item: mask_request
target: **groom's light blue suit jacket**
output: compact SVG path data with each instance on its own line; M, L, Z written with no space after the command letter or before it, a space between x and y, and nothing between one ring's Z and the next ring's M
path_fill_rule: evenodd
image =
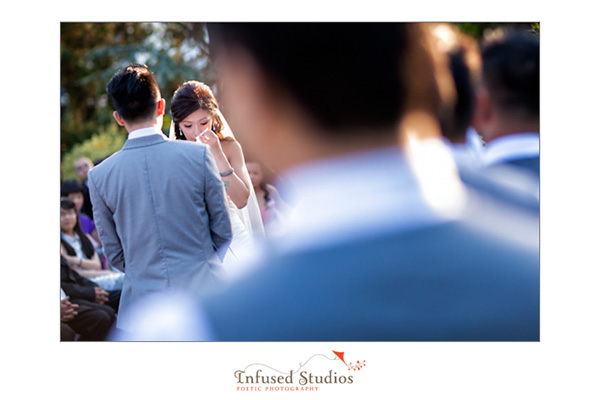
M212 154L206 146L184 141L169 141L162 135L155 134L126 141L122 149L91 170L88 178L95 222L108 260L111 265L126 272L121 298L117 325L120 329L133 330L128 319L127 312L133 302L143 296L156 291L174 289L188 289L196 293L207 291L218 282L222 267L221 260L231 239L231 227L225 200L224 187Z

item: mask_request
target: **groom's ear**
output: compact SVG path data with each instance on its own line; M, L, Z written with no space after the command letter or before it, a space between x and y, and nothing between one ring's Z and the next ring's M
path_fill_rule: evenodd
M116 111L114 111L113 114L113 116L117 123L121 126L125 126L125 122L118 112Z
M158 101L157 106L157 115L164 115L166 110L166 100L163 98L162 98Z

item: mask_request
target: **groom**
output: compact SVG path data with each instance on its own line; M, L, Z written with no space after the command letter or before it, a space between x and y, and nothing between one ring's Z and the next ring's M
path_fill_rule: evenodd
M126 271L117 321L117 329L135 331L135 326L128 317L129 306L142 296L152 292L174 289L186 289L197 293L207 291L218 282L222 259L232 234L224 196L224 187L212 155L206 146L191 142L167 140L161 130L166 103L161 94L153 74L146 66L133 64L117 73L109 82L107 90L115 108L113 115L118 124L127 130L129 136L122 149L89 172L89 185L95 222L108 260L113 267Z

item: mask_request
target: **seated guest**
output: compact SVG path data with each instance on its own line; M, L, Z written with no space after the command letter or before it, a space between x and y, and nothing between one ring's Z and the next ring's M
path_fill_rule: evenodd
M102 269L102 264L100 258L93 245L90 237L82 231L80 225L75 205L72 201L62 198L60 207L61 249L61 254L69 265L81 275L92 280L107 289L121 289L124 276L123 272Z
M88 182L88 172L92 169L94 165L90 159L86 157L79 157L74 163L74 168L77 176L82 185L84 198L82 207L81 208L81 212L93 219L92 206L89 193Z
M121 294L121 290L106 290L90 280L82 276L71 268L65 258L61 256L61 288L69 298L71 303L76 304L83 304L92 303L93 307L105 310L112 310L114 314L117 312Z
M78 341L101 341L105 339L113 324L115 319L114 312L111 310L102 309L86 304L71 303L69 298L61 288L61 341L72 341L76 339L76 335L79 335Z
M94 247L101 248L101 244L97 230L91 216L82 212L82 208L84 204L84 189L82 185L75 180L65 180L61 185L61 197L65 197L72 201L75 205L78 215L82 231L87 234L91 235L94 243Z

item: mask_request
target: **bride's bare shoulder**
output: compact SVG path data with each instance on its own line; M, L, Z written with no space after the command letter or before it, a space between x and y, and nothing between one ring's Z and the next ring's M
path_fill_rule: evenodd
M231 137L228 137L223 140L220 141L222 149L226 154L230 154L236 152L240 152L242 151L241 146L237 140Z

